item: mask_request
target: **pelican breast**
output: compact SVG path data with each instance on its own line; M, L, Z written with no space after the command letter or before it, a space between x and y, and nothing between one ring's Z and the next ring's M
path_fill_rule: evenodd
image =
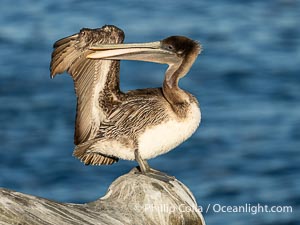
M199 125L201 120L201 113L198 104L195 102L190 105L186 117L183 119L177 119L175 115L172 119L172 117L168 120L163 122L163 123L148 127L139 137L138 144L139 142L139 149L142 159L149 159L168 152L189 138L195 131Z

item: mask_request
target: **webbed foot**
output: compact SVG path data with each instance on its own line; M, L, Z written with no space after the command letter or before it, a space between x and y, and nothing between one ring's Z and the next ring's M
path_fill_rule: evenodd
M141 158L139 154L138 150L135 150L135 158L139 165L139 171L143 174L149 177L163 181L168 183L175 180L175 177L167 175L167 174L157 170L151 168L147 162L147 161Z

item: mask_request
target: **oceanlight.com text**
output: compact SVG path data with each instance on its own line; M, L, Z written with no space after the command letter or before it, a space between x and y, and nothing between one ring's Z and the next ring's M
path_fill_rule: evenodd
M260 213L292 213L293 211L292 206L286 206L276 205L278 206L263 205L258 203L258 204L251 205L253 204L235 205L229 205L213 204L209 204L207 207L205 212L207 213L211 210L215 213L249 213L253 215Z

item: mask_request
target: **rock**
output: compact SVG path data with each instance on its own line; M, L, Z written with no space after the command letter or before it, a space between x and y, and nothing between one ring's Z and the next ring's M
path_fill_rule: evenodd
M69 224L76 225L101 224L121 225L126 224L130 225L155 224L165 225L169 224L173 225L186 224L205 224L202 214L197 208L197 204L192 194L187 187L174 178L168 182L157 179L141 174L137 169L133 169L132 171L116 179L110 186L105 196L93 202L84 204L60 203L42 198L24 194L6 189L0 189L0 224L44 225L55 224L64 225Z

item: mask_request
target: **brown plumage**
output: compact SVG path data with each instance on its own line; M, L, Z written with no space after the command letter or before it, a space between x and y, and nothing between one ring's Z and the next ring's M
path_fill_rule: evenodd
M92 139L96 138L98 131L98 127L106 118L106 113L100 105L106 105L106 102L112 103L113 96L118 96L120 92L119 87L119 61L110 61L108 65L106 61L100 60L95 60L87 59L86 56L92 52L94 52L88 49L94 44L105 43L121 43L124 39L124 32L113 26L105 26L100 29L92 29L84 28L77 34L58 40L54 45L54 50L52 54L52 58L50 68L51 74L51 78L54 78L56 74L62 73L66 71L72 76L77 97L76 123L74 141L75 145L78 145ZM75 152L75 156L79 157L87 164L111 164L118 160L114 157L107 157L104 155L92 154L84 156ZM96 90L96 86L99 80L105 78L106 78L105 86L100 90ZM96 114L92 113L94 105L99 101L100 108ZM110 69L105 73L101 73L104 66ZM98 99L90 98L97 95Z

